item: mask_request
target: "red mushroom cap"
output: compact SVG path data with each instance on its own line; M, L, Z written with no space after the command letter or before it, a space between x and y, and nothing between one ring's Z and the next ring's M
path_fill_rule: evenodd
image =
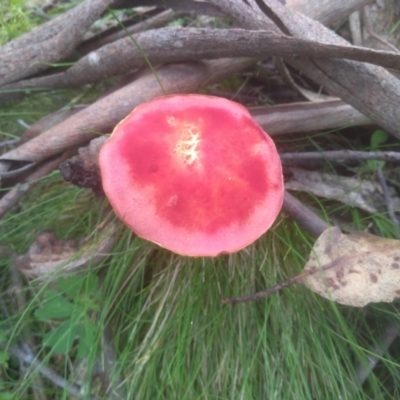
M238 251L259 238L272 224L280 211L283 199L283 181L281 163L273 141L255 122L244 106L222 98L202 95L171 95L158 98L138 106L122 121L118 124L100 152L100 166L104 191L118 216L138 235L176 253L189 256L211 256Z

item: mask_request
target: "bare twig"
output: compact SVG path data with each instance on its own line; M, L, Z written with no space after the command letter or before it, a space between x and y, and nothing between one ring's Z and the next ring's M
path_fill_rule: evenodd
M292 218L304 229L313 236L316 237L320 236L329 226L328 224L293 196L289 192L285 191L284 199L282 209L282 211L289 215Z
M167 22L173 18L177 18L183 14L172 10L167 10L162 12L143 21L137 23L131 26L126 26L126 31L120 30L114 33L108 35L99 39L95 37L88 40L89 41L84 42L77 48L77 52L84 55L101 47L107 44L114 42L127 36L127 32L132 35L136 34L145 30L154 29L165 24Z
M368 17L366 16L365 9L362 9L362 19L364 27L368 34L376 40L381 43L392 51L400 54L400 50L395 46L376 33L371 26Z
M319 21L325 25L331 25L344 20L346 17L354 11L358 10L364 6L375 2L375 0L346 0L324 1L296 0L286 0L285 3L286 7L290 8L296 11L298 11L311 18Z
M36 184L39 179L47 175L52 171L57 168L60 163L72 155L72 151L67 151L63 155L52 160L47 162L39 167L38 169L28 176L24 183L18 185L13 188L4 195L0 200L0 220L5 216L8 211L20 201L22 197L26 195Z
M119 0L117 3L119 7L125 8L126 7L149 6L156 6L160 8L166 9L170 8L178 12L188 13L190 14L192 13L208 15L212 16L223 17L224 15L218 8L213 5L203 1L189 0Z
M356 151L348 150L338 150L336 151L310 152L290 153L281 153L280 155L282 162L289 161L297 162L302 161L316 161L327 160L339 162L350 161L375 160L398 162L400 161L400 152L387 151L377 152Z
M399 219L396 217L393 201L389 193L389 189L387 185L386 181L382 168L378 167L377 171L377 175L381 186L382 188L384 198L388 212L389 216L393 223L399 227L400 225Z
M47 367L36 357L31 349L28 345L25 344L20 347L14 345L8 348L8 352L19 359L20 362L29 366L44 376L52 382L57 386L62 388L69 393L77 398L86 399L88 395L81 393L80 388L75 385L71 384L66 380L57 374L51 369ZM90 397L91 400L96 400L96 397Z
M243 296L231 298L222 298L221 301L222 304L227 304L246 303L259 300L266 297L270 296L272 294L276 293L285 288L294 284L299 283L300 276L303 274L299 274L295 276L273 286L267 289L248 296Z
M249 109L250 112L255 119L268 133L273 135L278 134L305 132L333 129L359 125L372 124L372 121L351 106L338 99L334 99L317 102L300 102L264 107L253 107Z

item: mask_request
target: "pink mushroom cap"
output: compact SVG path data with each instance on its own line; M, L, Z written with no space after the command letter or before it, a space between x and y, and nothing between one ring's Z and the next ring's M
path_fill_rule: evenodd
M189 256L215 256L219 254L236 252L251 244L270 228L280 211L283 199L283 180L281 162L273 141L253 119L245 107L237 103L222 98L203 95L169 95L141 104L116 126L110 138L100 150L100 165L103 188L118 217L139 236L179 254Z

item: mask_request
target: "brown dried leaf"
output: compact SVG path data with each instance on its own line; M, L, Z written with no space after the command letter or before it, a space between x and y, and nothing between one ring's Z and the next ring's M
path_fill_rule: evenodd
M335 301L341 304L358 307L362 307L371 302L392 302L395 298L400 297L400 240L382 238L371 234L359 232L350 234L342 234L338 227L330 227L317 239L303 273L308 274L302 279L302 283L315 292L324 297Z
M359 179L355 177L348 177L315 171L311 171L298 168L286 168L291 172L291 176L285 183L285 188L289 190L310 192L317 196L336 200L353 207L357 207L371 214L379 212L379 206L382 205L383 201L380 191L380 186L376 183L371 181ZM395 208L399 208L400 204L398 199L393 190L391 190L390 194L393 200Z
M21 272L29 278L44 278L52 273L57 272L64 274L83 269L88 266L94 266L100 263L108 254L115 242L116 225L110 222L102 231L93 238L89 237L76 242L72 240L58 240L53 231L45 231L39 234L26 255L20 256L15 259L15 268Z

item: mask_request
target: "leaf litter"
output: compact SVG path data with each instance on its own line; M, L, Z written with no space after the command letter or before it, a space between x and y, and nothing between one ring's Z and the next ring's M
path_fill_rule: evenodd
M242 297L222 299L222 304L254 301L268 296L296 283L301 284L323 297L341 304L356 307L363 307L369 303L382 302L389 303L400 297L400 240L384 238L369 233L361 232L343 234L338 227L334 226L325 230L317 240L311 252L308 260L302 272L270 288L252 295Z

